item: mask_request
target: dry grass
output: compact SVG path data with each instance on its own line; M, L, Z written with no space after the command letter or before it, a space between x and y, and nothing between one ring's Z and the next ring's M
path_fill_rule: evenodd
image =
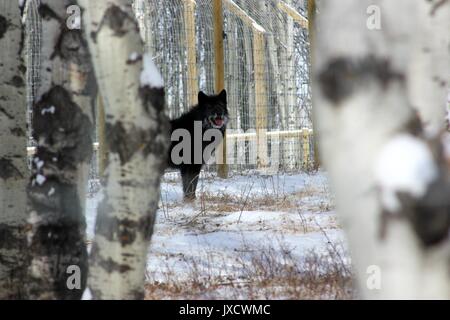
M293 255L291 250L281 241L273 246L262 246L252 243L236 249L232 257L217 256L217 252L207 252L192 257L181 253L174 257L168 257L163 253L161 257L167 262L157 279L151 274L147 274L146 291L146 299L352 299L355 295L352 286L352 276L342 249L332 243L322 226L315 220L317 215L333 210L333 200L326 185L305 185L296 193L286 192L282 180L269 177L253 177L248 184L243 186L239 194L230 194L225 190L221 192L212 192L205 190L201 184L197 190L197 200L189 206L195 213L184 214L177 209L184 207L184 203L170 202L162 195L162 209L164 216L179 228L197 234L226 230L232 224L237 224L241 221L223 223L219 219L231 213L250 211L261 211L290 213L281 215L276 225L268 225L269 230L280 230L280 234L295 233L323 232L328 241L327 253L305 252L301 257ZM330 217L326 224L327 229L339 228L339 223ZM246 230L253 230L256 224L249 223L245 226ZM179 183L177 179L169 179L166 183ZM182 267L171 265L175 261L182 263Z
M352 288L352 277L347 265L343 261L334 247L330 247L326 254L319 254L315 252L308 252L300 261L292 255L288 248L261 247L257 249L243 248L235 266L239 269L239 274L234 273L225 262L220 268L224 271L219 275L213 272L213 266L204 264L205 260L188 259L184 258L184 262L188 271L183 280L179 279L176 273L169 270L164 281L154 281L149 274L146 286L146 299L187 299L191 300L204 299L309 299L353 299L355 294ZM214 259L207 259L208 262Z
M228 194L222 193L201 192L198 198L205 203L208 211L223 212L236 212L245 211L260 210L263 208L268 211L272 210L275 211L281 211L295 208L295 202L293 198L286 195L282 197L272 198L273 197L263 196L253 197L250 199L248 195L244 198L234 198Z

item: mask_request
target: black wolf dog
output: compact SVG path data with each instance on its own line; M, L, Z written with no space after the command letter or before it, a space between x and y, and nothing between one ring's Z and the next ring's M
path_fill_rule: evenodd
M209 159L205 159L204 154L205 148L212 144L218 144L217 138L222 140L224 135L228 118L226 91L224 89L220 94L209 96L200 91L198 95L198 104L179 117L170 121L171 127L171 140L176 140L177 132L189 133L190 140L187 148L179 150L181 141L171 141L171 145L169 151L169 159L168 163L169 167L179 169L181 174L185 201L195 199L195 193L202 165ZM218 134L210 139L204 139L205 133L210 129L216 129ZM180 158L184 159L180 164Z

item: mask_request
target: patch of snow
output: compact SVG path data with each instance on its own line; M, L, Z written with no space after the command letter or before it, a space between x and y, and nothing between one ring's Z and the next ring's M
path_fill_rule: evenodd
M46 177L40 174L37 175L35 180L37 184L41 186L42 185L45 183L46 179Z
M322 172L315 174L300 174L288 175L282 174L270 176L258 175L236 175L228 179L212 178L205 172L201 173L197 191L199 199L191 203L184 203L179 173L166 172L161 187L161 199L149 250L147 272L151 280L165 282L169 276L180 281L192 275L192 260L197 264L199 277L214 275L227 276L237 279L245 275L245 271L241 263L251 264L252 260L262 247L272 248L280 258L287 247L294 258L300 262L312 250L318 254L324 254L330 251L330 243L340 244L345 242L344 236L336 221L336 216L333 211L323 210L321 204L328 201L327 176ZM208 202L203 205L200 194L203 192L219 198L223 196L240 204L270 197L283 197L293 195L298 201L298 207L286 208L266 208L262 206L255 210L247 209L242 205L243 210L215 211ZM104 195L100 192L87 200L87 239L93 239L97 206Z
M53 187L49 190L48 195L48 196L52 196L55 192L55 190Z
M152 88L161 88L164 86L164 82L162 77L152 59L150 55L151 54L146 53L143 57L143 69L140 76L140 81L141 87L148 86Z
M407 134L400 134L389 141L382 149L376 161L375 170L375 178L377 183L381 189L381 194L382 202L385 208L392 212L397 212L400 208L400 203L397 197L398 192L408 193L416 198L424 195L428 186L438 175L438 170L435 164L431 153L427 146L422 140Z
M38 215L37 215L36 211L32 211L29 216L27 220L28 223L33 225L38 223L38 222L42 220L42 218Z
M44 161L38 161L36 164L37 169L40 170L44 165Z
M43 108L41 112L42 115L44 115L48 113L53 114L55 113L56 109L54 106L50 106L49 108Z
M139 54L136 52L132 52L129 57L129 61L135 61L139 59Z

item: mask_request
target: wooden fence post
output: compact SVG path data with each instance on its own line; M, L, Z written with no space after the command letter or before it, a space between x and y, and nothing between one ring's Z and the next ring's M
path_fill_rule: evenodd
M213 14L214 36L215 67L215 91L218 93L225 88L224 67L224 49L223 34L224 36L223 27L223 11L222 0L213 0ZM216 154L216 159L218 159L218 176L222 178L228 178L227 151L226 132L221 146L218 147Z
M256 118L257 156L257 168L263 168L268 165L267 138L266 134L267 130L267 102L265 78L265 63L264 59L265 55L264 37L264 33L254 30L254 42L253 46L254 50L254 68L255 90Z
M313 59L314 55L315 45L315 33L314 24L316 12L316 4L315 0L308 0L308 31L310 46L310 66L312 67L314 63ZM314 163L312 167L314 170L318 170L321 164L319 152L318 140L319 140L316 132L314 129L313 136ZM311 86L312 90L315 89ZM313 108L314 111L314 105Z
M303 153L302 151L303 157L303 161L302 166L305 170L309 170L310 168L310 130L305 128L306 129L302 129L302 145Z
M184 0L184 10L185 32L186 32L185 41L187 60L187 87L188 93L187 97L189 106L193 106L197 104L199 87L198 86L198 80L196 52L196 45L195 22L195 8L196 4L195 0Z
M298 23L301 27L307 29L309 28L309 24L308 19L304 17L294 8L286 3L282 1L279 1L277 5L279 9L280 9L293 18L294 21Z

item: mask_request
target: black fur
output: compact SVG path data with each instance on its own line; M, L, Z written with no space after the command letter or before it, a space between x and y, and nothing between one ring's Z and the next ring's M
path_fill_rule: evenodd
M190 110L179 117L170 121L171 127L170 135L177 129L184 129L188 130L193 140L194 138L194 121L202 121L202 137L206 130L214 128L219 129L223 139L228 119L226 92L224 89L219 95L209 96L199 91L198 98L199 103ZM191 160L190 164L174 164L171 157L172 149L180 142L172 142L169 151L169 167L179 169L182 177L183 189L185 199L190 200L195 199L195 193L201 168L204 163L203 156L201 164L194 164L194 141L191 144ZM206 142L202 139L201 143L202 149L202 154L206 147L214 141ZM223 122L221 127L214 126L221 121Z

